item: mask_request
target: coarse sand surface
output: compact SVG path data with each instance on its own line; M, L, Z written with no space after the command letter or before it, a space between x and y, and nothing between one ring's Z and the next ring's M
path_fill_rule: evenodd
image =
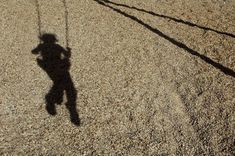
M0 155L72 155L143 156L190 155L230 156L235 155L235 0L98 0L0 0L0 151ZM56 45L66 52L66 46L71 47L70 68L62 77L67 80L57 84L50 74L53 70L49 71L42 67L39 60L41 56L32 54L39 46L47 44L40 41L39 36L47 33L54 34L58 41ZM60 105L55 105L57 115L50 115L46 109L49 92L57 85L61 85L66 89L61 91L64 95ZM79 115L80 125L70 121L71 112Z

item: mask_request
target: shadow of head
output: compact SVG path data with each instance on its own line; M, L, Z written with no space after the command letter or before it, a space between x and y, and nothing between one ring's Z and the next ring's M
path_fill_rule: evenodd
M44 34L40 36L39 35L39 39L45 43L49 43L52 44L56 42L58 42L58 41L55 35L50 33L46 33Z

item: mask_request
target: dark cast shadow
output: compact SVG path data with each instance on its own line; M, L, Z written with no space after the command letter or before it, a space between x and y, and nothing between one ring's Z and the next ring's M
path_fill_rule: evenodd
M151 26L134 16L132 15L130 15L124 12L119 9L113 7L109 5L108 6L107 0L93 0L95 1L99 4L108 8L138 23L150 31L154 33L168 41L178 47L183 49L190 54L199 58L205 62L211 65L225 74L234 78L235 76L235 72L231 69L222 65L222 64L216 62L206 56L205 56L194 50L189 47L183 43L165 34L158 29Z
M154 12L145 10L141 8L138 8L134 6L130 6L123 4L118 3L107 0L99 0L105 2L105 3L109 3L114 5L123 7L131 9L142 12L150 14L154 16L163 18L171 20L175 22L184 24L192 27L196 27L202 29L206 31L212 31L219 34L224 35L231 36L229 37L235 38L235 35L231 33L221 31L213 29L214 28L211 28L203 26L187 21L180 19L179 19L165 15L156 13Z
M54 34L51 34L47 33L39 37L42 43L41 43L34 49L32 51L33 54L38 54L39 56L37 59L37 63L39 67L45 71L49 77L53 82L53 85L45 97L46 104L46 108L47 112L51 115L56 115L56 104L58 105L62 104L63 100L63 99L64 92L67 98L66 107L68 110L70 114L70 119L72 123L76 125L80 125L80 121L78 113L76 109L76 105L77 93L70 75L69 71L71 64L70 62L71 50L70 48L65 49L57 43L56 44L57 40Z

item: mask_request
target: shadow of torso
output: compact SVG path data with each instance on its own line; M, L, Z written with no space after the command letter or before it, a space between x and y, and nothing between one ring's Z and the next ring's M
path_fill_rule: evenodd
M45 70L48 75L54 83L57 83L59 81L64 81L68 80L68 77L70 77L69 73L70 65L70 61L68 57L68 53L64 48L57 44L39 44L35 51L40 51L41 56L42 57L37 59L38 65L44 70Z

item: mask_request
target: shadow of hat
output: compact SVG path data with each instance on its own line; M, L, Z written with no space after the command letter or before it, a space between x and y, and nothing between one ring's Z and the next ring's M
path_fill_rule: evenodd
M44 42L49 43L53 43L58 41L56 38L56 36L54 34L46 33L44 34L40 36L39 35L40 40L42 40Z

